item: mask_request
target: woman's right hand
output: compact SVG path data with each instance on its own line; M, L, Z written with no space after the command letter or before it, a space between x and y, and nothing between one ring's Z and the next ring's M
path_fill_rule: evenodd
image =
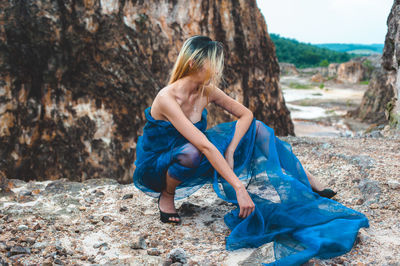
M236 191L237 200L240 208L239 218L245 218L253 212L255 208L255 205L247 191L244 185L241 185Z

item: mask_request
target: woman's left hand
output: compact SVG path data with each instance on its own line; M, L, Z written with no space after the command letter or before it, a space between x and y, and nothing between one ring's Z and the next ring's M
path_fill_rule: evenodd
M234 156L234 151L233 151L229 149L227 149L225 153L225 158L228 164L231 168L232 170L234 166L234 161L233 154Z

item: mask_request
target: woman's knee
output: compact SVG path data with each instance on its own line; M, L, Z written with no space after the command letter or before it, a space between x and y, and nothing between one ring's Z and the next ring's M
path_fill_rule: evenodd
M182 151L178 156L177 158L180 164L187 167L192 168L199 166L203 155L193 144L189 143L186 143Z
M256 120L256 129L257 135L263 137L263 138L268 137L269 137L274 134L274 132L273 128L270 127L262 122L263 121Z

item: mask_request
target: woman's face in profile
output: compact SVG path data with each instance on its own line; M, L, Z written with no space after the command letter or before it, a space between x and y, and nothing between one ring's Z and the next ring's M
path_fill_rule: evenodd
M210 82L212 75L212 71L210 65L210 61L206 59L202 67L197 73L198 76L200 80L203 80L203 83L207 85L209 85L208 83Z

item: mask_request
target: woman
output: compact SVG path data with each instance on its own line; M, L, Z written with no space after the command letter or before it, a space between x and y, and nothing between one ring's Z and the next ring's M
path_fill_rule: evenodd
M233 230L227 242L227 248L236 248L244 246L257 246L273 240L278 241L284 236L291 241L300 241L286 234L291 230L296 230L305 225L283 217L290 215L302 215L317 208L315 212L326 212L318 205L323 201L321 197L332 198L336 193L329 189L325 189L308 171L304 170L301 164L293 153L289 144L274 136L274 130L255 118L251 111L218 88L222 75L224 57L222 44L204 36L194 36L185 41L172 70L168 85L159 91L151 106L145 109L147 122L137 144L136 168L133 178L136 186L151 196L158 196L161 222L180 223L181 220L174 205L174 199L188 196L204 184L213 182L214 191L222 198L237 205L240 211L230 213L225 218L227 225ZM205 107L212 102L237 117L237 121L222 123L206 131L206 121L207 111ZM260 220L264 225L262 236L258 233L249 238L255 231L253 227L256 223L260 233ZM340 204L343 210L341 218L355 213ZM273 217L279 217L273 228L269 225L265 228L265 220L273 221ZM319 220L306 216L305 220L315 221ZM365 223L364 217L360 217L360 225ZM243 221L251 223L243 227ZM306 211L302 210L305 206L310 206ZM331 205L337 205L333 200ZM285 224L290 220L292 224Z

